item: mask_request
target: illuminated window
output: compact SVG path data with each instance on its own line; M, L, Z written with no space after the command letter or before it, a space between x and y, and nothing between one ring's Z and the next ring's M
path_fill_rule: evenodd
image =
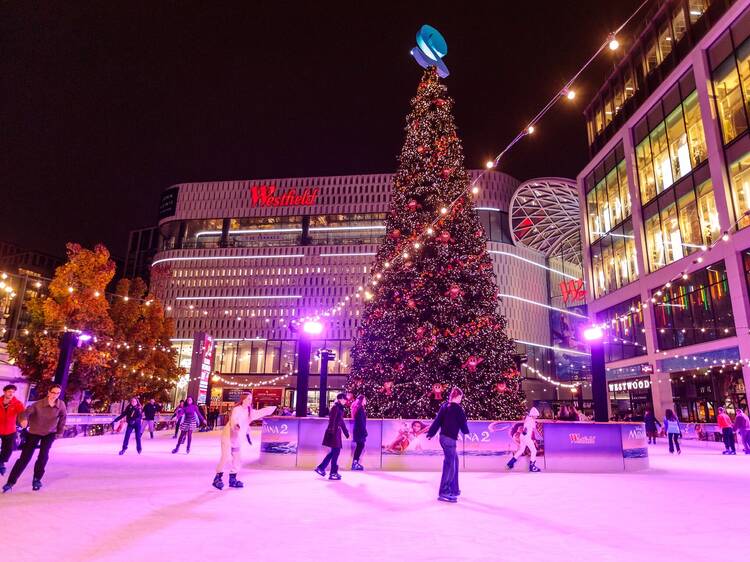
M650 143L648 136L636 147L636 156L638 171L641 199L643 203L650 201L656 196L656 187L654 178L652 157Z
M730 165L730 180L735 217L738 221L740 229L746 227L750 224L750 217L744 215L750 208L750 153L748 153Z
M650 271L654 271L665 265L665 252L659 215L658 206L654 201L644 212L644 222L647 250L648 248L648 262Z
M677 44L685 34L687 30L687 26L684 11L682 6L678 5L673 14L672 21L672 27L674 35L674 40Z
M719 237L720 227L715 201L712 183L710 178L701 184L697 189L698 199L698 209L701 226L701 230L705 244L710 246Z
M682 107L678 106L666 119L667 135L669 142L669 149L672 165L672 173L674 178L678 179L689 173L692 168L686 130L683 115Z
M683 107L690 150L690 156L693 169L707 158L707 152L703 126L700 109L698 103L697 92L693 91L683 102Z
M668 21L663 23L659 31L658 42L660 57L660 62L666 59L670 55L673 48L673 40L669 22Z
M739 76L734 56L730 56L714 71L713 82L723 139L726 144L748 128L740 86Z
M689 15L691 24L697 22L707 10L709 5L709 0L689 0L688 3Z

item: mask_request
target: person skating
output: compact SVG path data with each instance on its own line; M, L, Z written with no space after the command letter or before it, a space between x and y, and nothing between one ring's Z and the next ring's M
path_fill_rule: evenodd
M738 434L740 442L743 447L744 454L750 454L750 418L744 414L743 410L739 409L738 410L735 418L734 429Z
M252 403L252 392L243 392L238 403L232 409L229 420L222 431L221 440L221 457L216 469L216 473L212 485L220 490L224 488L223 475L226 464L231 460L229 479L229 488L244 488L244 483L236 478L241 465L241 442L243 437L251 444L250 427Z
M155 421L155 416L161 409L160 405L156 404L155 399L151 398L143 407L143 414L144 420L142 427L141 434L145 433L146 429L148 429L150 434L150 438L154 439Z
M457 451L458 432L461 431L465 435L469 433L466 415L460 404L463 397L463 392L455 386L451 391L447 402L442 404L435 419L428 430L426 435L427 439L432 439L439 430L440 434L439 441L444 453L444 458L438 500L455 504L460 493L459 484L459 461Z
M3 397L0 406L0 475L4 475L6 471L5 465L9 460L12 452L14 448L17 435L16 428L18 420L18 416L24 412L24 404L14 396L17 388L14 384L9 384L3 387Z
M732 421L730 417L726 412L725 407L719 407L717 419L718 425L722 432L723 441L725 446L725 451L721 454L728 455L736 455L735 439Z
M353 456L352 465L352 470L357 471L361 471L365 469L360 462L361 456L365 446L366 439L368 435L366 428L367 418L365 409L366 403L366 397L361 393L351 405L353 424L352 439L356 445Z
M518 459L523 455L528 447L530 454L529 471L534 472L540 472L540 469L535 465L537 453L536 446L534 442L534 436L537 431L537 420L540 412L533 406L524 420L521 432L519 446L512 458L508 461L507 466L510 470L514 467Z
M10 491L30 461L37 446L39 446L39 453L35 464L32 485L32 489L36 491L40 490L42 486L41 480L44 475L50 449L56 437L62 437L64 431L67 414L66 405L59 397L61 393L61 387L55 383L49 390L46 398L35 402L26 408L23 417L28 423L28 434L19 457L13 466L7 481L3 488L4 493Z
M331 465L331 471L329 477L330 480L341 480L341 476L338 472L338 459L342 446L342 433L349 439L349 433L344 420L344 406L346 403L346 395L343 393L339 393L329 413L329 421L322 444L331 449L321 463L315 468L315 472L322 476L326 476L326 469L330 461Z
M644 420L646 432L648 439L648 444L656 444L656 441L658 433L658 425L660 428L661 424L657 419L655 415L649 410L647 409L644 416Z
M113 426L120 419L125 418L127 425L124 436L122 448L118 455L123 455L127 450L131 433L135 432L136 445L138 454L142 453L141 440L142 429L141 428L143 411L137 397L133 397L128 405L123 412L112 421Z
M173 413L172 417L169 419L175 419L175 429L173 437L175 440L178 436L180 427L183 418L185 401L180 399L178 406Z
M182 420L180 427L180 434L177 445L172 451L173 455L177 453L181 445L187 436L186 454L190 452L193 431L197 428L199 424L206 424L206 420L201 413L198 407L194 402L192 397L187 397L184 404Z
M673 454L676 449L678 455L681 454L681 450L679 442L679 438L681 437L681 431L679 425L679 421L673 410L667 409L665 413L664 423L664 427L668 437L670 455Z

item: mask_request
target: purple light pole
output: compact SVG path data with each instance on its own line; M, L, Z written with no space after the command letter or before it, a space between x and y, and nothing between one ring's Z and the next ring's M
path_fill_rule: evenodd
M323 334L323 324L316 320L305 320L301 327L297 324L292 324L292 330L298 332L298 361L297 378L296 417L306 417L307 413L309 386L309 367L311 352L311 336Z
M605 360L603 338L604 334L602 328L598 326L591 326L583 330L583 337L589 343L591 352L592 388L592 396L594 404L594 421L599 422L605 422L609 421L608 397L606 375Z

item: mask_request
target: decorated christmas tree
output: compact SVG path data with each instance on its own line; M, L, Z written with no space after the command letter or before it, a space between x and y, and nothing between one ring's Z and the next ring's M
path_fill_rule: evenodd
M386 222L386 234L372 270L372 279L359 293L365 301L361 325L352 352L352 368L347 389L367 396L370 415L378 417L431 417L453 385L466 392L463 404L470 418L478 419L517 419L522 415L525 400L513 355L516 349L506 333L506 319L497 311L498 299L492 263L486 248L486 236L474 206L462 149L452 114L453 99L449 98L433 66L425 71L407 118L406 137L394 183L390 214Z

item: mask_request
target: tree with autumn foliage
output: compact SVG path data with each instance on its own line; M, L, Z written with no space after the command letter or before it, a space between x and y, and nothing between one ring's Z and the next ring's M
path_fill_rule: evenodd
M471 197L462 148L452 116L453 100L447 96L433 66L425 71L407 118L406 137L393 187L390 213L386 222L386 233L372 269L373 280L360 295L366 300L361 323L352 352L352 368L346 385L354 394L365 393L371 414L380 417L431 417L453 385L465 391L464 408L472 419L517 419L523 415L525 399L513 357L516 348L506 333L506 320L498 311L497 288L485 234Z
M176 382L182 371L176 364L175 353L169 343L174 331L174 321L165 317L162 304L154 297L148 295L145 283L140 279L119 281L112 307L104 292L115 274L115 266L106 247L98 244L92 251L70 242L67 247L68 262L57 269L49 287L49 294L33 299L28 306L32 321L27 329L9 344L9 354L27 378L43 386L52 381L59 356L59 340L64 331L81 331L93 336L91 340L75 349L67 387L69 394L85 390L107 403L123 399L136 394L166 398L166 390Z

